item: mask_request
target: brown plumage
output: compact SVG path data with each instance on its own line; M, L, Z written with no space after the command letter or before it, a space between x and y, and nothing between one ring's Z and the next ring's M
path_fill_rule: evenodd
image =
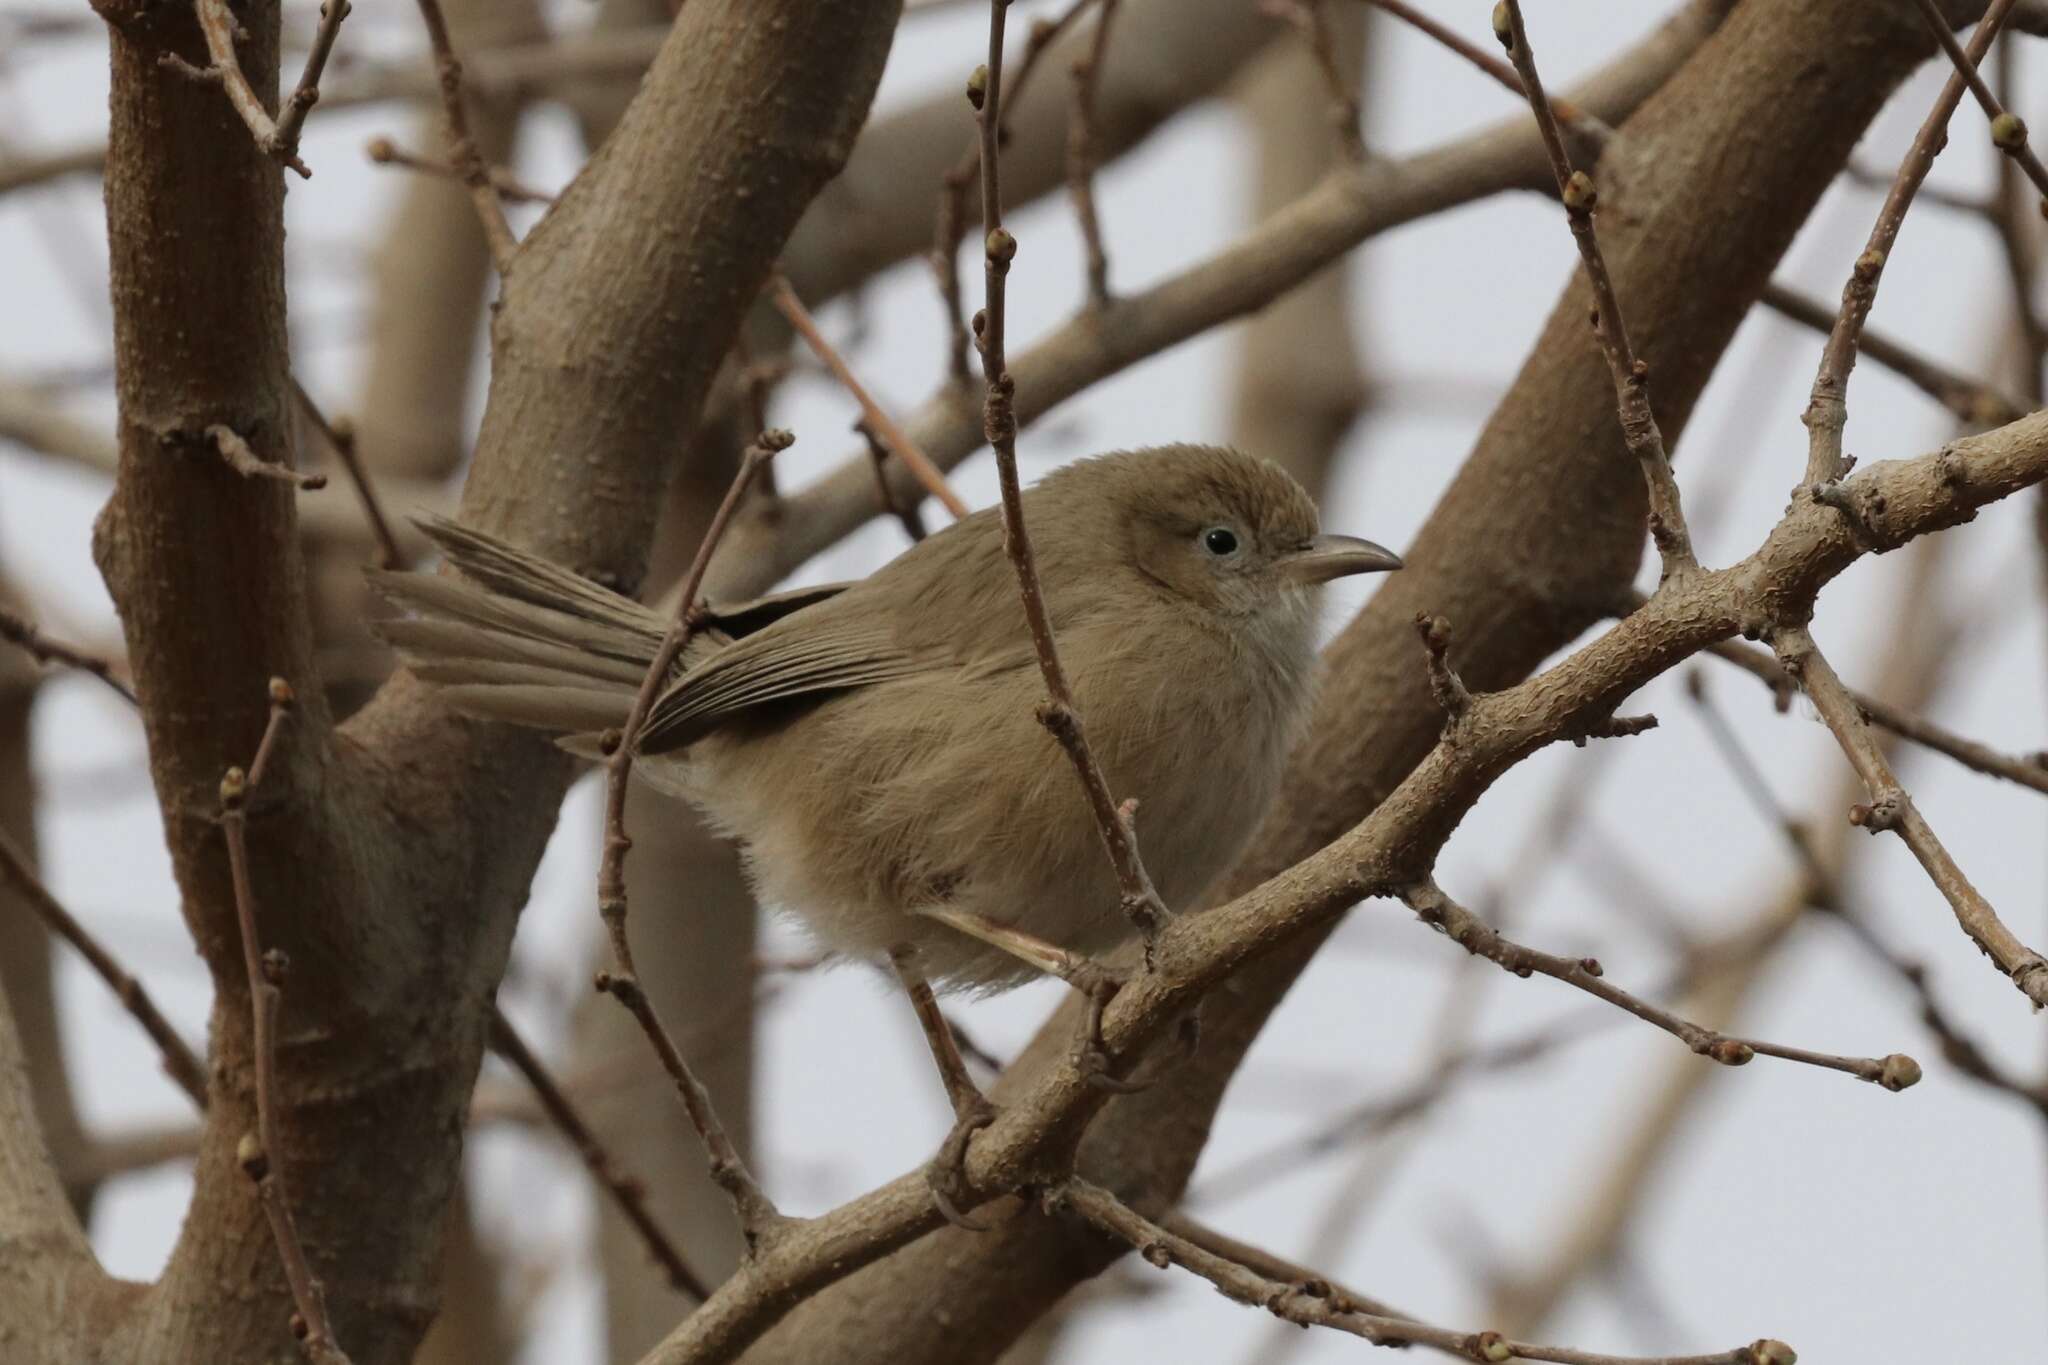
M1074 773L1033 712L1045 694L994 508L935 533L865 580L798 591L713 612L650 715L636 771L690 795L723 831L742 841L762 900L798 912L827 949L872 959L910 945L930 975L952 986L1003 988L1031 975L1016 959L912 910L943 904L1017 927L1076 953L1101 954L1128 935L1114 879ZM1185 909L1236 855L1269 803L1311 697L1318 584L1339 574L1396 567L1394 556L1368 543L1318 535L1315 505L1277 466L1228 449L1176 446L1101 456L1061 468L1024 493L1024 510L1058 642L1091 740L1117 798L1137 797L1145 860L1167 905ZM415 574L376 574L379 589L415 615L381 627L414 669L464 711L564 732L569 746L587 752L597 731L621 725L665 627L653 612L561 569L449 522L426 528L473 584Z

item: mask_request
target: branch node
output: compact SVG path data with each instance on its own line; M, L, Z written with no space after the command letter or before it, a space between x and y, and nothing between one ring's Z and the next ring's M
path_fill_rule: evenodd
M1878 792L1869 803L1858 803L1850 807L1848 817L1850 824L1865 829L1872 834L1895 829L1899 824L1905 810L1907 798L1902 788L1891 787Z
M1447 659L1450 639L1450 625L1444 617L1419 611L1414 618L1414 625L1425 649L1431 694L1446 717L1444 736L1446 742L1454 742L1453 734L1470 710L1472 696L1458 673Z

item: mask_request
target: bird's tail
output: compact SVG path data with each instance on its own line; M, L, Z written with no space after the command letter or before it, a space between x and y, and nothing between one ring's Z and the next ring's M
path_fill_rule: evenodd
M590 749L598 733L622 726L665 634L666 622L650 609L543 559L446 518L432 517L417 524L463 574L462 579L428 573L371 571L372 588L408 614L376 623L373 629L392 645L418 677L437 686L448 703L472 715L556 732L575 751Z

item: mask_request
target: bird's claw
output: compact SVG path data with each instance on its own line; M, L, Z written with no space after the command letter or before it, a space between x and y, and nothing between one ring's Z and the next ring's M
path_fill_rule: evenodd
M946 1221L956 1227L973 1232L987 1231L992 1225L974 1219L959 1208L971 1193L964 1173L968 1146L974 1133L994 1122L998 1111L984 1098L976 1095L972 1102L961 1109L925 1173L934 1206Z

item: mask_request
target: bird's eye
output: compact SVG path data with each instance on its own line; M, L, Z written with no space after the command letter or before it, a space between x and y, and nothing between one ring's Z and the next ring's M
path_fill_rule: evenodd
M1202 534L1202 544L1209 553L1218 557L1225 557L1235 554L1239 548L1239 540L1235 533L1228 528L1219 526L1208 529Z

